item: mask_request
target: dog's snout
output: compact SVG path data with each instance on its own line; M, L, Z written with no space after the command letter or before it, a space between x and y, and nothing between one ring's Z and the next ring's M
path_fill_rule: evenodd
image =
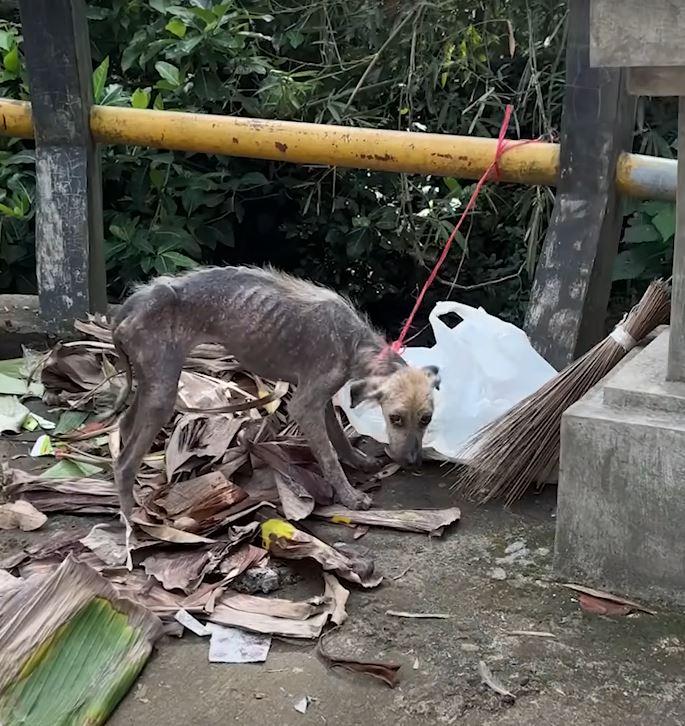
M417 467L421 465L422 461L422 454L421 445L417 442L415 442L409 452L407 456L407 464L411 466Z

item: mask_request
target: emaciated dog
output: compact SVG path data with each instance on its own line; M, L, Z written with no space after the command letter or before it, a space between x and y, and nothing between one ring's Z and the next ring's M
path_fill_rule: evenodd
M371 498L351 486L338 460L369 472L379 465L353 448L343 432L330 399L349 380L353 406L366 399L380 402L389 435L388 455L399 463L415 465L420 464L423 435L433 413L433 389L439 386L438 368L410 368L349 302L329 289L268 269L245 267L204 268L176 277L163 276L136 290L125 302L113 321L113 340L126 374L126 384L117 398L115 413L123 409L131 389L133 374L137 382L134 400L120 421L121 450L114 469L122 513L128 524L134 503L133 488L138 469L159 431L173 413L182 366L191 349L201 343L219 343L246 369L263 378L285 381L297 387L288 407L341 504L353 509L369 508ZM241 404L212 411L237 410Z

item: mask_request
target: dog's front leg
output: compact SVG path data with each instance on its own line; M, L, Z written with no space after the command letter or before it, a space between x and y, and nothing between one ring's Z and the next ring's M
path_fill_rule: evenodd
M369 496L353 488L346 477L327 432L325 410L330 396L321 396L307 391L307 386L299 386L289 405L289 411L297 423L302 433L307 439L313 453L319 462L324 476L333 487L338 501L345 506L351 509L368 509L372 503Z
M354 448L347 437L341 425L332 402L329 402L326 407L325 415L326 419L326 425L329 437L340 458L344 463L348 464L361 471L369 473L373 473L379 470L382 465L381 461L375 457L366 456Z

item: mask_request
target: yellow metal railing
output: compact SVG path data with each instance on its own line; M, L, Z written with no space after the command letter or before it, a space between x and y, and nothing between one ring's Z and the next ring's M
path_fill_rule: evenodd
M496 139L441 134L419 133L178 112L94 106L91 111L90 127L95 141L107 144L123 144L306 164L449 176L466 179L478 179L493 161L497 143ZM617 163L617 188L625 195L638 198L675 199L677 161L624 153ZM540 142L509 149L500 162L500 180L513 183L555 185L559 170L559 148L557 144ZM30 103L0 98L0 135L29 139L34 137Z

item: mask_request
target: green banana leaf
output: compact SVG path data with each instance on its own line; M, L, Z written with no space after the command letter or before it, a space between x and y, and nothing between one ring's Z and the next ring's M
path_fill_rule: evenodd
M104 723L133 683L149 657L154 642L161 632L161 621L149 611L129 601L118 598L112 586L93 569L76 561L70 556L50 575L32 577L0 603L0 721L3 726L96 726Z

